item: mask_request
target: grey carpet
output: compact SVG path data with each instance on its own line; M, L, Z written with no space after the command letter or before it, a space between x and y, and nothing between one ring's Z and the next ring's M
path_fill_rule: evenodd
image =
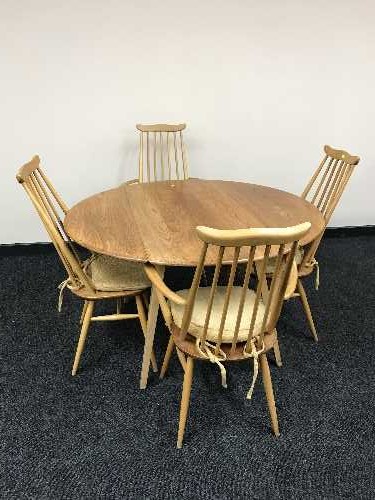
M321 284L319 292L314 292L312 280L308 280L307 289L321 341L315 345L310 335L298 300L286 303L278 327L284 364L280 370L271 362L281 433L279 440L272 436L261 380L257 383L252 401L247 401L245 395L250 383L250 369L247 363L230 365L227 390L221 388L218 368L208 363L196 363L191 406L183 450L175 448L182 373L175 356L165 381L152 374L146 391L138 389L143 343L137 321L97 324L92 327L79 374L73 379L70 372L78 331L80 303L67 291L62 313L56 311L57 295L56 286L65 276L54 254L0 258L1 445L0 466L0 496L7 499L178 498L296 498L375 498L375 430L375 361L374 323L375 237L326 238L320 250ZM188 285L191 273L176 269L167 271L167 280L175 290ZM159 362L166 345L166 334L163 322L159 321L156 349Z

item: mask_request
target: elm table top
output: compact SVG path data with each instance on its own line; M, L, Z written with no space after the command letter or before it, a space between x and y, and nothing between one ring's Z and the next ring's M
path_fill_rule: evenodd
M314 240L324 230L324 218L316 207L296 195L269 187L240 182L213 180L190 179L183 181L171 181L136 184L125 184L118 187L92 196L80 202L71 208L65 217L64 226L67 233L73 240L92 251L132 261L147 262L168 266L185 266L196 265L199 258L202 243L196 235L195 227L199 225L222 229L233 229L253 227L286 227L307 221L311 221L312 227L300 244L305 245ZM206 265L216 264L217 252L213 249L207 253ZM227 254L227 260L231 261L231 255Z

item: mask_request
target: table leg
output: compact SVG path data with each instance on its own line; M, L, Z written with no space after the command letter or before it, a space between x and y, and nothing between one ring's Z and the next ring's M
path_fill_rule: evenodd
M151 356L152 355L154 338L158 314L159 308L159 303L156 292L152 285L149 307L147 325L147 331L146 335L141 373L140 386L141 389L145 389L147 385ZM164 266L155 266L161 277L163 278L164 274Z

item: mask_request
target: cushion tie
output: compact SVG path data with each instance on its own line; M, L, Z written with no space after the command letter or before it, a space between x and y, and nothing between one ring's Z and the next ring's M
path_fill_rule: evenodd
M249 353L245 351L246 347L246 345L243 353L246 358L253 358L254 360L254 365L252 382L249 390L247 394L247 399L251 399L256 381L258 376L259 368L259 364L258 359L259 355L263 353L265 349L264 342L263 340L262 345L262 347L258 350L257 351L256 343L257 339L254 337L250 340L251 346L251 352Z
M216 363L220 369L221 375L221 383L224 388L227 388L226 370L222 362L226 360L226 354L219 348L219 355L217 355L213 352L216 346L206 340L202 343L200 338L196 338L196 347L199 353L204 357L210 360L211 363Z
M82 263L82 267L83 271L87 274L88 269L92 262L97 258L97 254L94 253Z
M307 264L306 263L306 267L315 267L316 269L315 286L315 290L318 290L320 285L320 274L319 265L318 261L314 258Z
M78 290L83 286L79 284L77 285L76 285L72 282L70 277L67 278L67 279L62 282L58 285L59 292L58 303L58 312L61 312L63 300L63 293L66 287L72 290Z
M82 286L81 284L74 285L72 282L70 277L67 278L67 279L62 282L58 285L59 292L58 305L58 312L61 312L63 301L63 294L66 287L70 289L71 290L78 290L83 287ZM86 273L88 268L93 261L97 256L97 254L93 253L90 257L83 262L81 266L83 271Z

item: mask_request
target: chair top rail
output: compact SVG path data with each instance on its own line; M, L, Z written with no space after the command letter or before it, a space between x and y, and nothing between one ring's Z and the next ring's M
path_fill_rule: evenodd
M200 226L196 228L199 237L206 243L222 246L250 246L279 244L283 244L298 240L311 228L311 222L305 222L294 227L276 228L254 228L231 230L224 230Z
M144 132L178 132L184 130L186 127L186 123L181 123L183 124L137 124L136 127L139 131Z
M344 150L335 149L328 145L325 145L324 148L325 153L332 158L333 158L337 160L343 160L348 164L352 165L356 165L360 162L360 157L358 156L351 155L351 154Z
M26 181L31 174L40 167L40 157L36 154L32 159L21 167L18 171L16 175L16 178L18 182L22 184L22 183Z

